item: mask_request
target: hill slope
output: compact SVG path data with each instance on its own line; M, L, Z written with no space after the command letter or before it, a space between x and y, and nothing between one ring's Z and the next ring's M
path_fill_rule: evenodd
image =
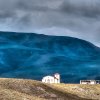
M59 86L56 84L48 85L50 84L44 84L40 82L31 80L14 79L0 79L0 100L91 100L91 97L88 96L88 97L84 95L84 97L80 97L82 94L81 93L84 91L80 91L80 95L76 94L77 92L77 90L75 90L72 92L70 92L71 88L76 89L72 87L75 85L73 85L69 87L68 86L70 85L65 84L67 85L59 84ZM83 86L81 85L84 89L85 90L87 91L87 88L89 89L88 90L87 95L88 93L89 95L94 88L94 90L96 89L94 96L95 99L96 93L98 92L99 94L98 95L100 96L100 85L96 86L94 85L93 89L89 87L92 87L88 85L86 89L85 89L83 84ZM78 86L80 85L76 85L74 86ZM89 91L90 89L91 91ZM65 91L66 90L68 91ZM86 98L88 99L85 99Z
M100 79L100 48L97 47L90 43L86 41L75 38L60 36L49 36L32 33L23 33L5 32L0 32L0 77L27 78L39 80L44 76L49 74L53 74L57 72L61 74L61 81L66 82L76 83L79 82L80 79Z
M100 85L89 85L75 84L53 84L52 87L54 86L56 88L61 91L62 91L66 93L70 93L78 96L82 98L86 98L94 100L100 100Z

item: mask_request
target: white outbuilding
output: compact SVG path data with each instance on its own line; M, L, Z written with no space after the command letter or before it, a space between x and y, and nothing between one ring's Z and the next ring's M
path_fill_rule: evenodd
M56 73L56 74L53 75L55 76L47 76L43 77L42 82L45 83L60 83L60 74Z
M80 84L100 84L100 80L80 80Z

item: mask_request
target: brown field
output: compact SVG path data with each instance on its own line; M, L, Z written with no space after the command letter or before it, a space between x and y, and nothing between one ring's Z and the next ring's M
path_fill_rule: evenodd
M0 100L100 100L100 85L87 85L71 84L44 84L38 81L31 80L19 79L11 79L1 78L0 81Z

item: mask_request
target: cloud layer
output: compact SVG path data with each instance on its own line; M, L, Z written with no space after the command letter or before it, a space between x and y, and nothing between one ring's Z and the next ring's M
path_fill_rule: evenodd
M58 0L8 0L0 0L0 30L3 31L15 31L30 32L34 32L52 35L63 35L75 37L83 39L91 42L98 46L100 46L100 27L99 29L100 23L100 0Z

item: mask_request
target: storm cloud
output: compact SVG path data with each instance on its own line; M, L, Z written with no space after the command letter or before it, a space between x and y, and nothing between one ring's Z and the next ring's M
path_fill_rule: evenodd
M42 34L53 35L63 35L68 36L75 37L89 41L100 47L100 0L0 0L0 30L3 31L8 31L27 32L33 32Z

